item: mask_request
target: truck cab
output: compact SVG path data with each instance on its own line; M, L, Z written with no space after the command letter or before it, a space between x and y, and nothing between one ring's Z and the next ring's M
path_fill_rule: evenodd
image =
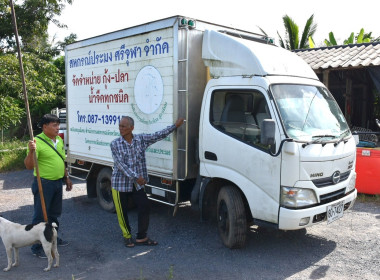
M205 200L202 206L210 208L204 212L216 212L222 239L228 247L240 246L239 243L244 242L244 237L239 238L238 224L250 223L274 227L283 230L296 230L325 221L330 222L343 216L343 211L352 207L356 197L355 182L356 178L355 167L356 144L343 115L331 94L309 69L307 65L300 62L295 70L285 67L281 69L281 62L293 59L297 65L298 58L294 54L272 46L266 46L274 49L267 52L277 60L260 52L261 45L250 44L250 50L236 40L212 31L206 32L203 44L203 56L212 76L217 77L209 81L205 91L201 115L200 134L200 173L204 180L200 191ZM230 55L227 51L221 49L220 40L228 41L222 45L233 49L238 53L245 52L244 61ZM238 67L241 75L233 75ZM235 63L230 67L232 59Z

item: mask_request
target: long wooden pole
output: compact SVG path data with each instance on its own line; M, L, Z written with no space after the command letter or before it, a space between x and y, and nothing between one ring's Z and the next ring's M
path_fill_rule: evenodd
M28 127L31 141L32 140L33 142L34 138L32 124L31 119L28 99L25 80L24 70L23 66L21 50L19 41L17 25L16 17L13 2L13 0L10 0L10 4L12 16L12 20L14 27L15 36L17 45L18 56L20 68L20 73L22 81L24 98L27 118ZM38 163L35 150L33 152L34 165L36 172L39 192L40 196L43 215L45 223L49 221L48 220L42 186L39 172Z

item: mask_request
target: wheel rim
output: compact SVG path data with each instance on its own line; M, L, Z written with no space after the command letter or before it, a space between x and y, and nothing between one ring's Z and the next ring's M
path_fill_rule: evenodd
M222 200L219 205L218 222L219 227L221 231L222 231L224 235L228 235L229 231L229 220L228 209L226 204L224 200Z

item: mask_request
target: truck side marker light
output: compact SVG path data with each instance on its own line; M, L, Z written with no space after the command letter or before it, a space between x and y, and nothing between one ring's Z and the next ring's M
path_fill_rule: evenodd
M189 20L188 23L189 27L190 27L194 28L195 26L195 21L193 20Z
M161 184L171 186L173 184L172 180L169 179L161 178Z
M182 18L181 21L181 25L187 25L188 23L188 21L184 18Z

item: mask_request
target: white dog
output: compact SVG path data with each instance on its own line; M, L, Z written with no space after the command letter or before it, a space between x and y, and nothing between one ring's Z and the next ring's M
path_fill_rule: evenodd
M54 267L59 267L59 256L57 248L57 233L56 229L57 225L54 223L50 224L42 222L35 225L21 225L10 221L0 216L0 236L5 247L8 261L8 266L2 270L9 271L12 266L18 266L19 262L19 255L18 248L29 246L36 243L41 243L44 251L48 259L48 265L43 271L50 271L54 256L56 260ZM12 265L12 247L14 250L14 255L15 261Z

